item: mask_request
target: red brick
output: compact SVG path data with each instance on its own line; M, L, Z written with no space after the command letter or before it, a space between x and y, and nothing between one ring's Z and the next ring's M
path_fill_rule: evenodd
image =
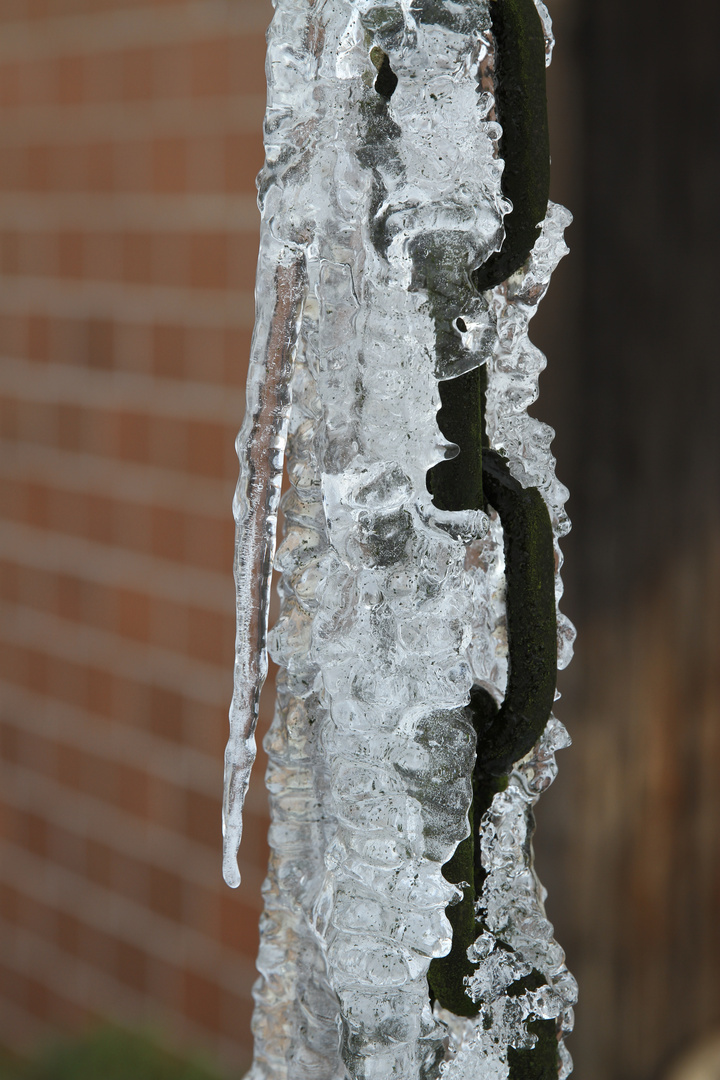
M226 470L229 455L228 451L232 452L233 436L228 441L228 433L216 423L198 421L188 424L188 468L191 472L210 477L221 477L227 475Z
M84 62L83 57L63 56L56 61L56 94L58 103L65 105L79 104L84 98L85 94L84 77L85 79Z
M118 589L116 595L116 630L120 635L141 641L149 641L150 633L150 617L151 601L149 597L140 593L126 589Z
M57 592L57 613L62 618L74 621L81 621L84 615L85 607L85 601L83 585L78 579L65 575L58 575L56 588Z
M171 418L162 416L154 416L152 426L148 434L148 442L147 459L154 464L171 470L193 471L189 465L187 448L189 431L192 426L190 422L177 421Z
M124 99L130 101L146 101L152 99L154 87L154 50L146 48L133 48L124 51L121 56L122 70L122 91Z
M49 147L40 145L27 147L25 151L25 182L29 190L39 192L46 191L50 188L51 166L51 151Z
M152 189L152 160L151 145L146 139L118 140L115 149L115 191L120 192L138 192L142 193Z
M17 273L27 276L36 277L54 276L58 270L58 257L60 249L55 237L38 232L27 232L19 236L19 256L17 268ZM71 255L71 249L66 246L62 248L64 256ZM72 266L72 258L68 265Z
M232 643L234 639L234 625L230 617L213 612L196 609L189 611L188 626L188 652L197 658L211 663L217 663L223 660L231 664L232 652Z
M108 845L89 838L85 843L85 856L84 871L89 880L100 886L109 887L113 884L116 855Z
M28 483L26 490L26 508L24 518L28 524L38 528L48 527L50 523L50 491L36 483Z
M168 233L159 237L155 237L153 241L152 276L153 282L164 286L185 287L188 283L188 275L189 257L192 241L188 239L187 235L181 233L177 234Z
M87 184L90 190L100 192L111 192L115 185L115 146L112 142L99 141L88 146L84 152L85 156Z
M9 642L0 642L0 675L11 684L22 685L28 685L27 656L25 651Z
M218 844L220 820L220 797L219 792L217 799L212 799L201 793L194 791L188 791L185 796L185 818L183 826L185 832L192 840L214 847Z
M181 742L184 734L184 700L181 694L161 687L153 686L148 689L147 696L147 727L153 734L173 742Z
M8 723L4 720L0 720L0 757L6 761L16 763L19 759L19 733L17 729L14 725Z
M81 924L75 916L66 912L57 912L55 918L55 943L61 951L75 955L80 952L80 934Z
M17 565L15 569L17 580L17 586L18 602L29 607L40 608L52 607L55 600L54 591L56 584L52 574L39 568L33 568Z
M186 561L201 566L225 572L232 564L234 539L234 527L228 498L226 519L220 519L188 515L185 520L185 540L184 553Z
M224 332L224 364L223 371L224 381L231 385L238 386L244 386L246 380L249 360L251 340L251 334L249 330L237 328L227 328Z
M170 600L158 599L153 602L151 639L154 643L168 650L186 654L188 650L188 610L183 606Z
M33 104L41 104L53 98L56 86L52 64L43 59L23 61L20 70L21 96L22 104L26 105Z
M238 891L232 892L227 891L222 893L219 898L220 918L220 938L223 944L244 954L252 956L256 955L259 942L258 915L256 909L248 907Z
M115 501L108 497L96 495L84 496L84 512L83 517L73 530L67 530L85 535L93 541L108 544L112 543L116 535L115 518L115 510L121 510L123 504L118 505Z
M264 162L264 154L261 140L255 135L233 133L225 136L224 145L225 169L225 189L230 192L249 193L255 190L255 179Z
M20 267L20 237L17 231L13 230L4 230L0 236L0 269L4 275L18 274Z
M20 813L17 807L11 805L6 801L2 792L0 792L0 836L8 843L20 844Z
M181 561L185 554L185 532L186 516L181 511L165 507L153 507L151 511L152 524L151 529L151 539L152 552L159 557Z
M187 191L194 193L214 193L224 190L224 155L222 138L215 134L209 134L205 136L196 136L188 140L187 155Z
M24 981L24 993L21 1000L24 1007L32 1016L42 1020L49 1020L52 1014L51 995L48 988L36 978L25 976Z
M114 971L119 982L141 993L145 993L148 985L148 960L146 954L135 945L118 940L115 944L115 956Z
M78 278L83 276L84 266L84 235L78 231L69 231L57 235L57 270L60 277Z
M114 767L115 772L114 801L123 809L131 813L144 818L148 817L150 805L150 777L139 768L134 768L122 763L116 763Z
M224 382L223 361L224 336L222 328L189 327L185 333L186 345L186 373L188 378L202 382Z
M13 130L0 156L0 189L43 195L43 217L31 226L12 227L0 240L2 273L46 279L47 289L28 310L0 316L0 355L77 367L78 387L91 376L82 368L148 373L168 379L241 386L247 366L249 329L206 324L191 291L252 290L257 238L214 225L156 229L124 195L153 195L164 218L164 195L231 191L251 194L262 159L261 134L222 128L222 117L237 110L237 93L263 94L264 43L261 35L233 34L165 46L140 40L131 48L97 49L81 22L82 53L65 44L53 54L0 64L0 102L13 126L12 108L21 103L53 108L56 124L46 145L32 123L23 146ZM221 756L227 729L226 708L148 683L147 669L125 679L90 665L82 654L62 661L31 642L25 647L5 642L0 658L4 679L70 711L78 708L108 734L113 723L132 746L133 733L212 754L218 762L217 794L213 799L145 772L143 741L134 766L40 736L10 713L0 729L0 753L31 771L38 785L55 776L81 814L77 833L13 806L0 807L5 835L43 860L50 884L54 866L77 875L80 896L83 879L202 933L250 959L257 945L257 913L232 894L188 882L182 860L172 872L82 836L100 800L148 825L175 831L203 844L218 857ZM227 518L127 500L108 487L104 494L52 479L0 483L2 517L57 534L122 548L184 565L230 570L233 539L229 503L238 465L233 450L234 424L159 416L153 391L137 412L124 406L88 407L64 395L62 403L0 400L3 437L128 465L129 477L146 464L189 476L227 479ZM141 583L132 591L82 580L80 575L16 567L0 562L0 591L3 601L68 620L84 630L109 632L213 663L231 695L232 618L153 596ZM250 1002L220 989L211 977L164 964L153 955L154 943L120 941L111 925L85 926L78 912L54 912L51 903L24 903L0 889L0 910L62 950L74 993L84 993L72 959L101 968L104 979L192 1016L203 1029L246 1041ZM76 1006L44 987L37 972L30 970L0 988L0 996L69 1031L85 1022L98 1005L86 1000ZM175 6L173 18L185 19L185 6L174 0L109 0L99 12L96 0L62 0L62 16L119 12ZM162 101L185 98L194 93L211 120L207 132L164 126ZM0 23L19 18L45 36L43 21L60 13L53 0L8 0L0 6ZM76 201L53 202L54 195L109 193L107 222L88 217L86 228L64 214ZM153 310L154 292L145 285L187 289L187 307L175 317ZM249 819L243 858L263 864L266 821ZM97 301L72 301L74 310L51 311L98 282ZM85 120L101 114L106 102L108 123L86 134ZM132 314L124 298L142 301L145 311Z
M194 42L190 49L191 90L194 96L216 96L228 94L230 84L230 47L228 41L224 39Z
M116 281L123 281L123 238L120 234L107 231L94 231L87 234L84 238L84 255L83 268L85 277L93 280Z
M12 191L26 186L26 155L25 148L5 147L0 155L0 191Z
M120 457L132 461L149 461L150 420L148 416L126 413L121 413L117 415L118 437L118 452Z
M158 914L176 921L182 921L184 912L184 886L180 876L156 866L150 866L147 871L148 885L148 899L149 907Z
M233 82L232 89L234 93L251 94L265 94L265 61L266 45L264 35L257 33L247 33L232 39L229 43L230 56L229 60Z
M45 819L38 814L30 811L25 812L21 811L18 816L20 828L18 839L21 845L34 854L41 857L48 857L48 824Z
M59 146L54 148L51 157L51 181L53 189L65 193L85 191L87 184L87 156L85 147L78 148L71 146Z
M123 238L123 248L122 263L124 280L135 283L150 283L152 279L153 260L152 237L145 233L135 233L127 232Z
M6 603L18 603L19 592L16 569L14 565L6 561L0 561L0 598Z
M87 100L96 103L111 102L121 100L123 95L124 69L122 52L102 50L102 52L90 53L85 60L85 80Z
M74 789L83 789L87 768L87 757L75 747L61 744L56 747L56 777L59 783Z
M85 698L82 705L88 712L109 718L113 715L114 697L114 676L110 673L100 671L88 666L85 670Z
M222 233L193 235L190 242L189 269L189 279L191 285L209 289L223 289L228 287L228 241L226 236Z
M153 190L162 193L179 193L186 190L187 178L187 141L180 137L166 137L154 139L151 147L152 181Z
M26 402L20 401L15 404L16 430L15 437L23 441L32 442L37 442L42 445L56 444L59 417L57 409L53 406L42 403Z
M77 535L87 534L86 497L80 493L70 490L62 493L50 490L48 494L49 507L50 511L48 515L50 527L54 530Z
M119 502L111 502L108 512L112 529L112 543L119 547L124 547L134 550L145 552L150 551L151 519L151 508L144 504L136 505Z
M42 694L47 694L50 685L50 681L48 675L48 658L41 653L36 651L29 651L27 655L26 669L27 681L26 686Z
M25 353L27 348L27 321L20 316L12 315L0 315L0 349L4 356L22 357Z
M228 708L208 705L203 702L186 700L184 704L185 722L185 736L189 745L215 758L217 762L222 762L228 730ZM226 677L228 707L231 698L232 684L232 672L227 672Z
M83 707L86 697L86 668L81 659L71 662L54 657L48 657L47 661L48 669L47 692L61 702L74 707Z
M255 269L257 260L256 243L254 235L249 241L245 233L234 233L227 239L228 284L231 288L247 292L252 292L255 282Z
M80 956L92 967L98 968L103 972L112 971L116 940L110 932L105 932L98 927L87 923L82 923L79 942Z
M86 346L84 330L84 321L76 318L66 318L56 317L49 320L49 347L52 361L65 364L74 365L84 364Z
M220 991L218 986L202 976L187 970L184 974L183 999L183 1011L188 1018L208 1029L219 1033L222 1029L222 1000Z
M176 325L155 325L152 330L153 346L153 371L155 375L164 377L181 378L185 372L185 352L186 332L184 327Z
M9 108L17 105L20 100L20 89L19 66L17 62L9 62L0 65L0 104L2 107Z
M77 451L86 448L86 411L78 406L67 404L62 404L57 406L56 414L57 418L57 443L61 449Z
M115 357L117 369L146 372L150 372L152 368L152 341L150 325L141 323L117 321L115 335Z
M25 516L24 509L25 504L24 493L22 487L11 479L4 477L0 477L0 505L4 508L6 517L16 520L23 520Z
M18 922L19 915L18 911L19 903L19 898L15 889L5 883L0 883L0 917L3 921L13 923Z
M84 440L82 449L91 454L101 457L123 457L124 446L122 439L123 434L127 437L130 433L126 430L121 432L122 422L124 414L115 412L106 411L98 408L85 411ZM142 443L135 445L135 451L142 452ZM147 424L147 418L143 418L143 424ZM139 433L143 430L141 424ZM132 459L133 455L127 454Z
M30 359L38 361L47 361L49 357L49 321L47 316L41 315L30 315L27 320L27 355Z

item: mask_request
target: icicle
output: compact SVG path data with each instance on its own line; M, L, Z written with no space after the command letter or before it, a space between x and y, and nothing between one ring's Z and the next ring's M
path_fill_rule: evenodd
M304 264L296 255L284 266L279 259L281 251L262 252L257 287L259 306L248 379L246 416L237 440L240 474L233 502L237 533L234 568L236 587L236 644L233 698L230 713L230 736L225 753L225 789L223 811L224 858L223 871L227 884L236 888L240 883L237 854L242 834L242 809L256 752L255 736L260 694L267 672L266 643L271 580L286 438L291 401L290 384L305 283Z

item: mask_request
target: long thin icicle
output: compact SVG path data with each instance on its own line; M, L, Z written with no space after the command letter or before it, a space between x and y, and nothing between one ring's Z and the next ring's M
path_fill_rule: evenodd
M230 713L230 735L225 754L225 787L223 811L224 860L223 873L228 886L237 887L241 881L236 858L242 835L242 810L256 753L255 730L257 724L260 694L268 669L266 640L278 511L291 400L291 378L305 284L303 260L295 254L285 265L280 259L281 251L261 252L257 286L258 295L263 297L255 330L247 386L247 413L237 440L240 473L233 506L236 525L234 572L236 585L236 643L233 696ZM267 326L263 322L268 292L276 297Z

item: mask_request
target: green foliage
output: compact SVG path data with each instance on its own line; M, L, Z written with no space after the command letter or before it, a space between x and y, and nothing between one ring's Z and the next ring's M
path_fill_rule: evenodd
M196 1059L180 1056L171 1052L146 1034L133 1032L114 1027L102 1027L81 1038L56 1044L42 1051L29 1061L23 1062L6 1057L0 1059L0 1080L221 1080L220 1074Z

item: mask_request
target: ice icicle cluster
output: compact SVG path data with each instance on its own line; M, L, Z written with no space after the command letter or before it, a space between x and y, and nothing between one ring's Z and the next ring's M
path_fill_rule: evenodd
M268 37L266 163L259 180L262 227L247 413L238 441L241 468L236 500L237 649L224 807L225 880L236 886L243 800L255 754L254 735L268 649L280 668L275 717L266 739L272 829L255 998L253 1080L405 1080L508 1076L508 1048L533 1045L528 1021L552 1016L561 1035L570 1022L574 988L544 913L530 854L532 805L554 774L554 752L567 736L553 719L532 754L515 766L507 790L497 795L481 824L485 879L468 996L482 1005L479 1018L464 1021L431 1005L426 978L430 961L449 952L452 935L445 908L460 896L441 871L467 833L476 736L466 710L472 683L481 683L501 701L506 677L502 527L480 511L440 512L427 492L426 472L454 450L438 429L439 380L488 364L488 435L521 483L538 487L548 502L557 538L567 529L549 447L552 432L526 415L544 359L527 340L527 324L564 249L565 210L551 206L529 263L506 285L458 303L462 361L438 364L429 280L434 266L459 281L502 245L506 212L492 94L477 92L492 47L488 0L314 0L279 0ZM272 560L280 573L280 618L267 634ZM507 987L534 968L547 979L544 985L514 998ZM573 634L560 622L560 658L567 660ZM285 538L274 554L278 506L282 505ZM279 504L285 457L290 488Z
M534 1048L537 1040L526 1021L553 1020L557 1026L559 1056L558 1077L564 1080L572 1071L572 1062L563 1040L573 1029L577 984L565 965L564 953L553 937L553 928L546 917L543 904L545 893L533 870L532 855L533 806L556 776L555 751L570 745L569 737L563 725L553 716L534 750L513 768L507 790L496 795L481 824L482 864L487 874L478 904L485 928L469 951L478 967L468 981L468 993L482 1007L476 1020L463 1020L437 1008L436 1012L448 1025L450 1036L445 1059L440 1068L441 1080L503 1080L508 1076L509 1052ZM536 971L545 978L544 985L517 993L511 985Z

